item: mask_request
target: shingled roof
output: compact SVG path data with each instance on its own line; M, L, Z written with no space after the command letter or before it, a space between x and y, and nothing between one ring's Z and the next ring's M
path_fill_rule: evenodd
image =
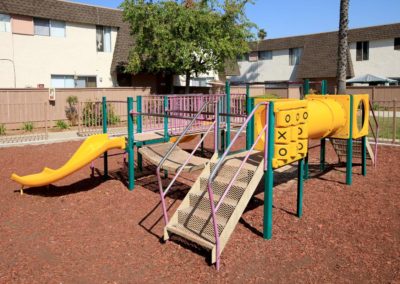
M118 9L105 8L96 6L57 0L0 0L0 12L11 14L23 15L35 17L39 17L68 22L97 25L110 26L118 28L118 32L116 42L111 69L112 73L120 62L126 62L128 58L130 46L132 45L132 41L129 30L129 24L123 22L122 11Z
M301 47L303 48L303 52L297 74L297 78L311 78L336 77L338 41L338 32L328 32L322 33L299 36L281 38L264 40L259 42L251 42L250 47L252 51L263 50L277 50ZM379 40L400 37L400 23L355 29L349 30L348 38L350 42ZM349 55L348 76L354 76L354 72L350 56Z

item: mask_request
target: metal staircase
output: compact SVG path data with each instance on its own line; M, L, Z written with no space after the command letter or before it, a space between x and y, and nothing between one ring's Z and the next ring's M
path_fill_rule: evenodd
M211 160L197 179L171 219L169 221L166 210L164 210L164 218L166 225L164 229L164 240L168 240L171 234L176 234L211 251L211 261L216 264L218 271L220 263L220 256L234 229L264 174L265 168L264 162L268 151L259 152L253 150L262 136L267 137L268 129L267 119L264 127L248 151L236 153L230 153L232 146L238 138L259 108L265 107L265 113L268 114L269 105L266 101L258 104L248 116L225 151L220 157L216 151ZM160 189L163 204L164 192ZM268 149L267 142L264 149Z
M249 157L242 167L238 176L226 196L222 199L229 185L248 152L244 152L227 156L222 166L216 175L212 185L214 190L213 200L215 208L220 202L216 217L220 246L220 254L229 240L229 238L257 187L264 173L264 160L263 153L256 151L252 151ZM212 264L217 261L216 243L213 224L210 198L207 190L210 174L217 164L218 160L217 155L214 155L211 161L199 177L165 228L164 235L165 240L169 239L170 232L194 242L207 249L211 250L212 256Z

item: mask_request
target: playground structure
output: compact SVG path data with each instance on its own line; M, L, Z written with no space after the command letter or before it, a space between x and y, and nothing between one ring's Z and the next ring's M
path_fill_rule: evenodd
M143 102L145 97L127 98L128 125L126 148L128 156L128 168L129 190L134 189L134 147L138 147L137 168L141 171L143 158L156 165L165 224L164 239L168 239L171 233L190 240L211 251L212 261L219 270L221 253L261 179L265 178L264 230L263 234L265 239L272 238L272 194L274 170L298 161L297 216L301 218L302 212L303 180L308 177L308 138L321 139L321 170L325 169L325 138L343 139L347 142L346 163L346 183L351 185L353 148L353 139L361 139L362 174L366 176L367 139L369 120L369 101L367 95L309 95L303 100L271 100L260 97L251 99L248 84L246 94L236 95L239 99L234 100L227 83L225 95L191 96L163 96ZM199 170L204 169L173 216L169 219L165 201L165 197L174 184L181 172ZM209 160L193 155L202 146L205 138L209 133L214 133L214 156ZM190 153L179 148L179 143L192 138L195 135L201 135L200 140ZM83 166L104 152L104 175L108 174L107 150L112 148L104 147L79 165ZM230 151L238 138L246 129L246 146L243 151L235 152ZM161 172L175 174L168 186L164 190L161 180ZM103 97L103 132L107 134L107 102ZM40 186L56 181L49 179L48 181L27 186ZM231 102L242 106L233 112ZM234 125L236 134L232 139L231 130ZM123 148L120 140L114 147ZM360 105L361 119L357 114Z

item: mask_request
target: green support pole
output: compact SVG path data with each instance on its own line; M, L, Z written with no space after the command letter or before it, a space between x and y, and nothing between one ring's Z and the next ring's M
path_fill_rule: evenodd
M299 219L302 215L302 211L303 195L303 191L304 185L303 187L304 179L304 159L300 159L298 162L298 175L297 194L297 217L299 217Z
M107 102L106 97L102 97L102 113L103 115L102 120L103 128L103 133L106 134L107 132ZM107 178L108 176L108 155L107 151L103 153L104 167L104 177Z
M169 136L168 127L168 113L167 111L169 110L168 101L168 96L164 96L164 109L165 113L164 120L164 136L165 142L168 142L170 138Z
M168 128L168 112L169 108L168 101L168 96L164 96L164 100L163 101L165 114L164 119L164 138L165 142L168 142L170 140ZM165 179L168 178L168 171L166 170L164 170L164 177Z
M327 80L322 80L321 83L321 93L322 95L326 95L327 93L327 88L328 88L327 84Z
M251 106L250 89L249 84L246 84L246 115L249 115L251 112ZM249 150L251 147L252 146L251 141L251 122L249 122L246 128L246 150Z
M353 125L353 97L354 96L350 95L350 123L349 138L347 141L347 149L346 168L346 184L351 186L352 182L352 169L353 149L353 135L352 131Z
M305 180L309 179L309 159L308 152L304 160L304 178Z
M141 112L142 114L142 96L137 96L137 112L139 113L137 117L137 133L142 133L143 129L143 118ZM142 154L138 151L137 152L138 156L137 157L138 168L140 172L141 171L143 170L143 163Z
M321 140L320 138L320 171L324 171L325 169L326 163L325 165L326 149L326 138L322 138ZM327 93L327 82L326 80L322 80L321 83L321 93L322 95L326 95Z
M326 140L327 139L323 138L321 139L320 140L320 171L324 171L325 169L325 164L326 148Z
M263 235L264 239L272 239L272 219L273 197L273 181L274 175L272 165L272 161L274 154L274 127L275 123L274 110L274 103L270 102L269 106L268 121L268 152L267 161L265 161L267 164L266 170L264 172L264 210L263 231Z
M134 135L134 129L133 118L131 114L131 112L133 109L133 98L128 96L127 100L127 104L128 124L128 140L126 152L128 153L128 186L129 190L133 190L134 188Z
M310 85L310 81L309 79L305 79L304 81L303 90L303 99L308 93L309 95Z
M367 136L363 136L362 139L362 175L365 176L366 176L367 172L366 168L367 152Z
M226 115L227 113L226 120L226 143L226 147L230 145L231 139L231 119L230 115L231 111L231 99L230 86L230 82L228 81L227 80L225 85L226 101ZM224 149L225 151L225 146Z

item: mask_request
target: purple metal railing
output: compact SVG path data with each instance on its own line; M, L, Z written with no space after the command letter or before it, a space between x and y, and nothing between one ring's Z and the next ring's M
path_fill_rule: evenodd
M220 264L220 246L218 226L216 218L216 214L222 203L224 199L229 192L239 174L254 148L263 135L265 135L264 140L265 145L264 152L264 165L266 169L268 150L267 152L268 147L267 143L268 139L268 124L269 102L261 102L255 106L251 113L249 114L244 122L221 157L211 173L208 180L208 188L207 186L210 201L211 213L213 224L216 247L216 264L217 270L219 270ZM255 112L263 105L265 109L265 124L262 130L258 135L255 141L251 147L248 151L245 157L242 161L239 167L234 176L228 185L223 194L216 205L214 205L214 195L212 185L214 178L230 151L232 147L251 119L255 114Z
M170 115L174 116L178 116L182 114L180 112L184 111L196 113L199 108L207 101L213 101L216 96L221 99L223 112L226 110L225 101L225 94L213 94L209 95L162 95L142 96L142 113L153 113L164 114L166 110L164 108L164 98L168 96L168 110ZM231 123L235 124L239 124L243 123L245 116L245 94L231 94ZM164 125L163 121L163 117L149 116L144 116L142 123L144 132L151 131L163 130ZM187 120L174 117L168 119L169 130L171 136L179 135L186 126L187 124ZM192 131L197 132L203 131L208 128L208 121L211 120L213 115L207 114L202 114L199 120L194 123ZM212 113L213 111L212 107L210 104L205 112ZM222 121L224 121L225 117L221 117Z
M371 101L369 101L370 111L372 114L375 124L375 131L374 133L373 127L371 123L371 120L369 120L369 126L373 135L374 139L374 144L375 142L374 149L374 167L376 167L377 161L378 142L379 128L379 124L374 111L373 106Z
M217 127L216 126L216 121L218 109L218 96L214 97L215 101L207 101L203 104L199 110L190 122L186 126L179 137L164 156L157 167L156 171L160 194L162 207L163 211L165 225L169 224L168 223L168 215L166 206L165 201L165 197L168 192L191 158L203 142L213 127L214 129L214 136L216 136ZM179 143L184 136L188 134L189 130L202 115L212 103L215 105L214 121L211 124L209 123L207 128L200 140L194 148L190 154L181 166L177 172L174 177L165 190L163 188L160 172L163 164ZM217 151L217 145L214 141L214 150Z

